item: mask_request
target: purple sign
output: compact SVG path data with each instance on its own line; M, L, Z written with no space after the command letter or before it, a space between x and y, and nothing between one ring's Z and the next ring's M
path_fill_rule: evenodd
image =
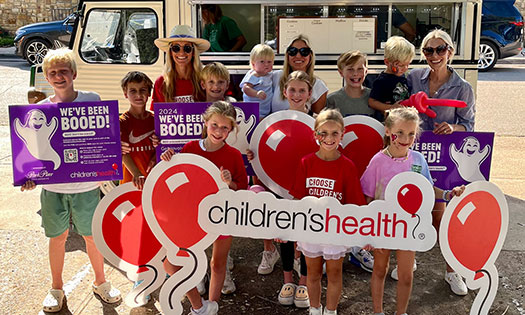
M157 157L160 161L160 155L170 147L176 152L180 152L185 144L191 141L201 139L203 124L202 114L211 103L155 103L155 132L160 139L160 143L157 147ZM232 103L237 111L237 122L239 129L237 133L231 132L226 141L231 146L239 150L243 156L247 169L248 175L255 175L246 158L246 151L249 147L249 142L253 132L259 120L259 104L255 102L236 102Z
M483 181L489 181L491 158L493 149L494 133L486 132L456 132L446 135L437 135L430 131L423 131L418 141L414 144L413 149L422 153L426 158L435 186L444 189L450 189L456 186L482 180Z
M122 163L118 107L118 101L102 101L100 102L85 102L31 105L17 105L9 106L9 110L13 171L13 185L18 186L23 185L29 178L37 184L48 184L115 180L122 179Z

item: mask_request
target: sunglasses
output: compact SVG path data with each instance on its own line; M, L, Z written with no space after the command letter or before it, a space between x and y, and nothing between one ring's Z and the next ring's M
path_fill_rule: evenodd
M430 47L426 47L422 49L425 56L429 57L433 55L435 51L439 56L443 56L449 49L449 46L445 44L439 46L434 48Z
M293 57L297 55L298 52L299 54L300 52L301 56L305 57L309 56L312 52L312 50L308 47L304 47L299 49L295 47L289 47L287 50L288 54Z
M193 50L193 46L188 44L187 44L183 46L179 45L180 44L175 44L170 47L171 51L172 51L175 53L181 52L180 51L182 48L184 52L188 54L192 52Z

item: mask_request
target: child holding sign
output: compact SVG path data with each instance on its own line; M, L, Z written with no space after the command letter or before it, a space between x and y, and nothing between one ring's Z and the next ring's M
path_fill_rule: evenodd
M204 124L202 139L187 143L180 153L192 153L205 157L217 166L221 172L221 178L231 190L247 189L247 176L241 153L236 149L228 145L225 141L231 131L237 128L235 108L230 103L223 101L217 101L209 106L203 116ZM222 235L214 242L211 263L211 276L209 292L209 301L202 300L196 287L189 291L187 296L192 306L192 314L217 314L218 308L217 302L220 298L226 274L227 257L232 243L232 237ZM164 265L167 272L171 275L178 271L179 267L172 264L165 260ZM162 160L169 161L175 152L170 148L161 155Z
M121 300L120 292L105 279L104 268L104 259L96 247L92 235L91 226L93 215L99 201L100 191L98 182L77 182L79 183L47 184L42 186L41 198L42 225L49 240L49 258L52 280L52 286L43 302L43 311L48 312L58 312L62 309L65 297L63 287L62 271L64 266L65 250L65 243L69 232L70 220L72 220L74 230L84 238L87 253L94 271L95 278L92 285L93 292L107 303L115 303ZM74 90L73 82L77 75L76 66L73 53L68 49L63 48L56 50L49 50L43 61L43 71L46 79L54 90L54 94L38 103L59 103L78 102L101 101L98 93ZM21 187L21 191L34 189L36 185L33 181L29 180Z
M332 109L324 109L316 118L314 128L314 135L319 144L319 151L303 157L296 173L296 180L290 192L297 200L309 196L321 197L326 196L333 196L338 199L341 204L351 204L364 205L365 201L361 188L356 167L353 162L341 154L338 149L344 134L344 123L343 118L339 111ZM324 245L301 242L297 242L297 247L306 257L306 262L308 270L307 285L310 296L310 315L327 315L337 314L337 309L342 289L342 266L343 260L350 247L338 245ZM326 307L323 314L321 302L321 280L323 272L323 264L326 260L326 272L328 279L326 298ZM309 185L310 182L325 183L317 185Z
M414 171L423 175L433 184L427 163L421 153L410 149L419 133L420 118L418 112L415 108L408 108L402 107L391 110L385 120L385 141L386 147L373 157L361 178L361 184L368 204L375 199L384 199L384 190L391 179L399 173L407 171ZM396 315L406 315L408 304L412 288L415 251L397 250L396 253L398 266L397 271L398 278L397 289L397 300ZM384 282L389 267L390 249L374 249L374 264L371 282L373 308L375 315L383 315L383 304ZM463 186L444 191L434 186L436 197L449 201L452 197L461 195L466 187Z
M128 110L120 116L121 141L128 143L129 154L123 154L124 174L121 183L132 182L136 188L142 190L147 175L156 163L155 150L150 136L154 133L154 121L153 114L145 109L148 99L151 94L153 83L147 75L141 72L135 71L130 71L121 81L121 86L125 96L130 102L130 106Z

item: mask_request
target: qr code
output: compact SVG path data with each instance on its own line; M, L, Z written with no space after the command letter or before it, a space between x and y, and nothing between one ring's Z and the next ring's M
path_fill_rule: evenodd
M77 149L65 149L64 152L64 162L67 163L77 163L78 161L78 153Z

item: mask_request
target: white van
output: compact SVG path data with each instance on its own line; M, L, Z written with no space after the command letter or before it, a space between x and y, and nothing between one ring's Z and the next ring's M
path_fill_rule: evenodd
M339 54L349 49L360 49L368 54L370 79L384 69L383 49L386 39L392 35L403 35L418 47L423 37L432 29L441 28L451 34L458 48L453 62L455 70L476 88L479 39L481 15L481 1L475 0L392 1L388 0L378 0L371 2L360 0L288 0L286 5L283 1L247 0L193 0L154 0L150 1L114 0L81 0L78 7L79 15L73 31L70 47L75 53L79 76L75 82L76 89L96 91L105 99L116 99L120 101L122 111L126 106L119 82L128 71L135 70L145 72L153 81L161 74L165 56L153 43L154 39L166 36L175 25L186 24L197 30L198 36L202 36L201 4L220 4L223 14L235 20L247 40L242 52L228 53L207 52L201 55L202 62L219 61L228 67L232 76L234 96L241 99L237 86L249 67L249 52L256 43L266 42L276 49L275 69L282 67L285 46L292 35L303 32L309 37L316 56L315 74L323 79L331 91L339 89L344 82L337 72L336 60ZM29 102L34 102L52 92L38 67L33 67L31 81L32 90L28 93ZM411 67L425 67L418 53Z

